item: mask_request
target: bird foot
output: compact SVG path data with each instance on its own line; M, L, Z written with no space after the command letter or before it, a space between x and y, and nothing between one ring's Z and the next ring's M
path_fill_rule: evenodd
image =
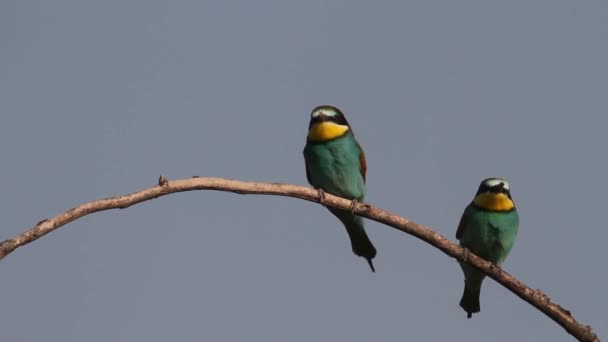
M351 202L350 207L349 205L349 210L354 216L355 212L355 208L358 202L356 199L353 199Z
M319 188L316 190L318 191L318 195L319 203L325 206L325 191L323 189Z
M470 255L470 252L468 248L464 247L463 248L463 255L462 257L464 262L468 262L467 261Z

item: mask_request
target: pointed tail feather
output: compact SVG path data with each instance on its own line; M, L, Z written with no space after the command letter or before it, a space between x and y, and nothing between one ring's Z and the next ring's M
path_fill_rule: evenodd
M480 292L481 286L470 286L465 281L465 286L463 294L460 302L460 306L467 312L467 318L471 318L473 313L477 313L480 312Z
M375 274L375 270L372 260L372 258L366 258L367 261L373 273L374 272Z

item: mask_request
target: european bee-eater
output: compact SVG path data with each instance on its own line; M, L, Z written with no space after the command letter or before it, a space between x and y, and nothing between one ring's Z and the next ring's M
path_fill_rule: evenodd
M509 183L505 179L497 178L489 178L482 181L472 202L466 207L459 224L455 237L460 240L460 245L480 257L497 265L501 264L509 253L514 243L519 228L519 217L513 200L511 196ZM472 314L480 312L480 304L479 300L481 287L485 274L473 267L463 262L459 262L465 277L465 286L460 305L467 313L467 317L471 318Z
M357 201L363 201L366 193L365 180L367 167L364 153L344 115L338 108L326 104L315 108L311 114L306 145L303 152L305 161L307 178L309 183L318 190L322 200L324 191L337 196L353 200L352 208ZM370 241L364 229L363 219L347 211L328 208L345 226L351 241L352 251L357 255L366 259L373 272L375 271L372 261L376 254L376 249Z

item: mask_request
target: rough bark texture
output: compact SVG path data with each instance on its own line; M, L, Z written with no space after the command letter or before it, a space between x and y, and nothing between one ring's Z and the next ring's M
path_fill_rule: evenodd
M18 248L30 243L62 226L89 214L100 211L119 208L123 209L142 202L172 193L196 190L213 190L246 194L272 195L293 197L320 203L319 193L311 188L287 184L248 182L218 178L198 177L169 181L161 175L157 185L131 194L88 202L68 210L51 218L40 221L32 228L11 239L0 242L0 260ZM598 337L592 332L592 328L576 321L569 311L554 303L539 290L533 290L520 281L497 266L469 252L427 227L379 208L363 203L358 203L353 207L356 214L389 226L416 237L439 249L449 256L468 263L477 268L546 315L560 325L569 333L580 341L599 341ZM325 193L322 202L327 206L347 210L351 208L351 201Z

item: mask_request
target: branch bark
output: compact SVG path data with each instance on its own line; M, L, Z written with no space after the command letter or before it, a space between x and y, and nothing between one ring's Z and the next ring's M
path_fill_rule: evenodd
M95 212L118 208L123 209L142 202L173 193L197 190L212 190L245 194L271 195L292 197L319 203L320 199L317 191L312 188L288 184L248 182L218 178L198 177L169 181L161 175L157 185L131 194L87 202L50 218L40 221L32 228L11 239L0 242L0 260L19 247L26 245L51 232L75 220ZM358 203L354 209L356 214L389 226L418 238L442 251L449 256L474 266L555 321L569 333L580 341L599 342L599 337L594 334L590 326L579 323L570 312L559 305L551 302L549 298L539 290L534 290L497 266L471 253L466 253L463 248L427 227L384 210L365 203ZM322 204L340 209L349 210L352 201L326 193Z

